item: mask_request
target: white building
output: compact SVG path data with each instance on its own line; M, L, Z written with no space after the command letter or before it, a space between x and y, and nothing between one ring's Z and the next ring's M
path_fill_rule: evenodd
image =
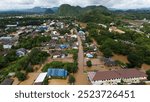
M11 49L12 47L12 45L8 44L7 45L3 45L3 48L6 49Z
M147 80L147 75L145 73L141 72L136 69L123 69L125 70L110 71L106 71L90 72L88 73L88 77L91 82L91 84L96 85L117 85L117 84L122 82L122 81L127 84L136 83L138 83L142 81Z
M47 72L43 73L40 73L36 80L35 79L34 85L42 85L47 75Z

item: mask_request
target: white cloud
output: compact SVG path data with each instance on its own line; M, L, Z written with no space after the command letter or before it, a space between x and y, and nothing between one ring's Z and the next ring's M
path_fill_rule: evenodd
M56 6L56 7L61 5L62 4L70 4L75 6L79 5L80 6L97 5L102 5L106 6L110 8L124 9L128 9L141 8L150 7L150 0L1 0L0 3L0 10L15 9L29 8L37 6L46 7L52 7Z
M150 7L150 0L111 0L107 5L108 7L120 9L132 9L141 8L145 8Z

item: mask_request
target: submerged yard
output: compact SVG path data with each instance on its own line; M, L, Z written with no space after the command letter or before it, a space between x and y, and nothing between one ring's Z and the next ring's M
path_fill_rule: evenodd
M128 58L127 60L127 56L119 55L113 54L115 55L111 58L114 60L118 60L124 63L129 63Z

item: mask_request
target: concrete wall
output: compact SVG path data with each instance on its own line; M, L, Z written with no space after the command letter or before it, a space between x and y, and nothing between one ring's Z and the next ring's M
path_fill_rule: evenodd
M119 82L120 84L122 79L124 82L129 84L134 83L138 83L142 80L146 80L148 78L144 77L141 77L137 78L125 78L119 79L118 77L118 79L104 80L92 81L90 80L93 85L117 85Z

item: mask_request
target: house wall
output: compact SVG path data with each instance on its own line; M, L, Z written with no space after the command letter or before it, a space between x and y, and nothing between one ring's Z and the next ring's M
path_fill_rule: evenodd
M120 79L122 78L108 80L102 80L94 81L90 80L93 85L117 85L119 82L120 84L122 79L124 82L129 84L134 83L138 83L143 80L146 80L148 78L144 77L140 77L136 78L126 78Z
M94 85L116 85L121 82L121 79L113 79L109 80L104 80L92 81L91 83Z
M44 83L42 82L37 82L39 83L34 83L34 85L42 85Z
M146 80L148 78L144 77L139 77L137 78L124 78L123 81L127 83L138 83L142 80Z

